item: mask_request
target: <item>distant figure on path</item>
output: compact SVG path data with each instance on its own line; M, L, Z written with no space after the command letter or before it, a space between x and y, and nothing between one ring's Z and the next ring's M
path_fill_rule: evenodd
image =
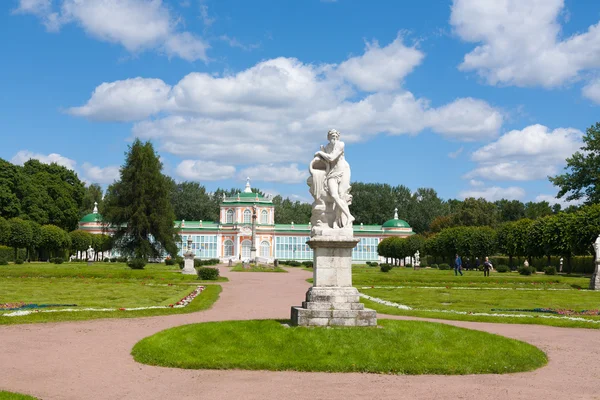
M463 275L462 270L462 261L459 255L457 253L455 257L454 268L455 276L456 276L460 273L461 277Z
M478 270L479 270L480 264L480 259L479 261L478 257L476 257L475 262L475 269Z
M490 262L488 257L485 257L485 260L483 265L484 275L489 277L490 275L490 271L493 267L491 262Z

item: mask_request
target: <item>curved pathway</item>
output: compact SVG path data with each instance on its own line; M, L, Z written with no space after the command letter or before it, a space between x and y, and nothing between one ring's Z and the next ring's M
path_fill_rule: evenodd
M311 276L307 271L291 268L289 273L233 273L221 266L221 270L231 281L223 284L223 293L212 309L198 313L130 319L110 319L61 323L0 326L0 389L30 394L41 399L129 399L312 399L536 399L600 399L600 331L594 330L527 325L440 321L453 325L486 331L526 341L539 347L549 355L549 365L533 372L502 375L438 376L434 375L404 376L353 373L343 374L226 370L184 370L142 365L133 361L129 350L142 338L168 328L184 324L221 320L269 318L289 319L290 306L299 304L310 285L304 280Z

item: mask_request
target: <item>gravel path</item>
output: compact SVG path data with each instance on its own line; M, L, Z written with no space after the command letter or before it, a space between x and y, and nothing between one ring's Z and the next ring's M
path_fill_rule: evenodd
M128 399L312 399L558 399L600 399L600 331L593 330L526 325L439 321L457 326L482 330L526 341L539 347L549 355L549 365L534 372L500 375L434 376L400 376L352 373L346 374L252 371L182 370L142 365L133 361L129 351L137 341L164 329L185 324L208 321L268 318L289 318L290 305L299 305L309 285L305 280L311 276L309 272L292 268L289 273L233 273L221 266L222 274L229 277L230 282L222 284L223 293L212 309L198 313L131 319L111 319L61 323L0 326L0 389L29 394L42 399Z

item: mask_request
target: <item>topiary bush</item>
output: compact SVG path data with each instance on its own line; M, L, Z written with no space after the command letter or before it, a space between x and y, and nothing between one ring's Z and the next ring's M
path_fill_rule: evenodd
M450 270L451 268L449 264L445 263L442 263L438 265L439 270Z
M147 262L145 259L141 258L135 258L127 261L127 265L132 269L144 269L145 266Z
M547 275L556 275L557 273L557 271L555 267L553 266L549 266L544 269L544 273Z
M218 268L208 267L201 267L197 269L197 271L199 279L204 280L217 280L219 277L220 273Z
M287 260L287 265L293 267L298 267L302 265L300 262L292 260L288 261Z
M523 266L518 269L519 274L524 275L531 275L533 272L533 268L530 266L524 267L526 266Z
M118 256L117 261L123 263L127 263L128 261L127 257L119 257Z
M438 264L431 264L429 267L433 269L438 269Z
M313 268L314 264L313 266L313 261L306 261L302 262L302 265L308 268Z
M109 258L105 258L104 257L103 262L107 263L111 261L110 260Z
M371 262L370 266L371 265L373 267L377 267L379 265L378 262Z
M406 266L404 267L409 268L413 268L413 264L409 263L408 263L404 265Z
M391 265L386 263L382 263L380 266L380 271L383 272L388 272L394 267Z
M505 273L510 271L510 268L506 265L498 265L496 268L497 272L501 273Z
M15 264L19 264L19 265L24 263L23 257L22 259L20 256L18 256L15 261Z
M61 257L53 257L55 258L51 258L50 261L51 262L55 264L62 264L64 261L65 260Z
M171 266L175 265L176 261L175 259L169 257L165 259L165 265L170 266Z
M111 259L110 257L110 262L114 263L117 262L117 258L116 257L112 257Z

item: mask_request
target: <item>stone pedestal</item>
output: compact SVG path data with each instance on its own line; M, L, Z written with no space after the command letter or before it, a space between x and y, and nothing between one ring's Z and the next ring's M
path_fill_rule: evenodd
M184 254L184 267L182 271L183 274L189 274L194 275L198 273L195 269L194 264L194 260L195 256L193 252L188 252Z
M291 310L292 325L309 326L377 326L376 311L364 308L363 304L359 302L359 294L357 289L352 286L352 250L359 241L351 237L320 236L306 242L314 251L314 260L313 285L306 294L306 298L301 307L295 306Z
M595 271L591 278L590 283L589 289L592 290L600 290L600 261L596 261L596 266Z

